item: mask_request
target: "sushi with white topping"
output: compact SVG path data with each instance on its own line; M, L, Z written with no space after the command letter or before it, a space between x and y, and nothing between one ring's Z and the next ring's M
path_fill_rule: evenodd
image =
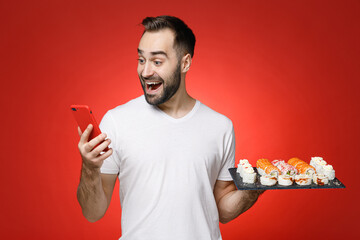
M321 186L326 185L324 184L328 184L329 181L327 177L323 174L314 174L313 177L313 182L318 185Z
M277 178L275 176L267 175L262 175L260 178L260 183L263 185L268 186L272 186L276 184L277 182Z
M278 184L284 186L289 186L293 184L294 180L294 176L284 175L279 175L278 180Z
M312 180L311 176L310 176L306 174L300 174L295 176L295 180L296 184L301 185L310 185L312 181Z

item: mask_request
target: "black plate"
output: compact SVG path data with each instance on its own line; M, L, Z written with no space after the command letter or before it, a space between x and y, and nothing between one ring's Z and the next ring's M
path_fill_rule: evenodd
M329 180L329 183L325 185L321 186L314 184L316 183L311 183L310 185L302 186L295 183L293 185L287 186L282 186L278 184L278 183L273 186L265 186L260 184L260 176L258 173L257 178L254 184L244 183L243 184L242 178L238 172L236 172L238 168L228 168L229 171L238 190L262 190L283 189L324 189L341 188L345 188L345 185L336 178L333 180ZM257 173L257 169L255 167L254 170Z

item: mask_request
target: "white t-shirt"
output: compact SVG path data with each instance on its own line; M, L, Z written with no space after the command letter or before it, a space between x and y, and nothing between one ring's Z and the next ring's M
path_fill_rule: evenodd
M101 130L106 133L112 141L113 154L105 160L101 168L101 173L117 174L120 182L120 199L122 210L121 222L122 230L122 240L221 240L218 211L213 193L214 185L217 180L232 181L228 168L234 167L235 159L235 140L232 122L226 117L212 110L198 101L190 112L185 116L179 119L172 118L157 107L150 105L145 101L145 97L141 96L125 104L108 111L103 118L100 125Z

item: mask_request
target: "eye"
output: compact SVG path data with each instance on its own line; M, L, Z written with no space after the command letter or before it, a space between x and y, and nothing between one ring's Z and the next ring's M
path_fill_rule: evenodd
M159 66L163 63L160 61L154 61L154 64L157 66Z
M138 61L138 63L142 65L143 64L145 63L145 60L141 58L139 58Z

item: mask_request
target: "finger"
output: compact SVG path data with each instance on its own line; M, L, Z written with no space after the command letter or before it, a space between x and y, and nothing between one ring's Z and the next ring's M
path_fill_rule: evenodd
M88 142L85 146L85 150L89 152L93 150L95 146L96 146L104 141L107 136L105 133L102 133L100 134Z
M91 132L93 128L92 124L89 124L85 130L82 134L80 138L80 143L82 144L86 144L84 143L88 142L89 137Z
M102 142L91 151L91 152L93 156L94 157L98 157L96 156L100 155L101 151L102 153L106 147L108 147L111 142L111 141L112 140L108 139Z
M112 155L113 151L112 147L111 149L110 147L109 150L102 154L98 157L97 156L96 161L103 161L107 158Z
M82 133L82 132L79 126L78 127L77 131L78 130L79 137L81 137Z

